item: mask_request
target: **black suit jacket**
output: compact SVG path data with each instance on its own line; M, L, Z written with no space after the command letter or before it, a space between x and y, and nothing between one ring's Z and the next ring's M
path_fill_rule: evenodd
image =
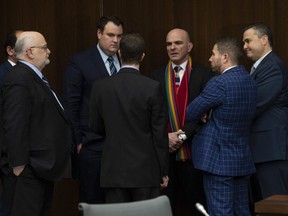
M4 139L3 128L2 123L3 125L2 118L2 93L1 88L3 84L5 78L9 71L12 67L12 65L7 61L0 65L0 159L2 158L1 153L5 154L4 150L3 153L2 150L3 147L4 149L3 142L4 144ZM5 163L5 162L0 160L1 162L1 163ZM2 167L2 164L0 164L0 167Z
M213 75L212 71L203 67L199 65L193 65L191 72L189 83L188 92L188 101L187 105L201 93L205 86L208 81ZM163 68L158 70L156 70L151 73L151 77L156 80L159 81L162 87L163 94L166 98L166 103L167 101L167 94L165 84L165 71L166 67ZM199 126L193 123L186 120L184 125L181 129L185 132L188 139L185 141L191 143L191 139L194 134L198 130Z
M9 71L12 67L12 66L8 61L8 60L6 61L2 64L0 66L0 88L5 78Z
M117 74L95 83L92 91L91 100L91 126L92 130L99 134L105 136L104 146L101 165L101 187L159 187L161 177L168 175L168 160L169 156L168 147L167 124L167 115L164 103L164 98L161 91L160 84L153 80L140 74L136 69L130 68L122 68Z
M29 67L22 63L18 62L9 72L3 85L3 117L4 139L5 150L7 154L7 158L2 158L8 162L9 167L13 167L27 164L32 167L36 175L48 180L59 180L62 176L67 166L70 154L71 136L72 138L70 123L66 118L65 113L59 104L51 91L37 74Z
M77 144L81 143L94 150L101 151L102 149L103 140L102 136L97 135L90 130L88 126L89 122L89 105L90 97L92 86L95 81L110 76L107 70L99 52L96 45L95 46L83 52L77 54L72 57L69 62L65 72L63 86L63 99L65 103L69 110L73 124L75 139Z

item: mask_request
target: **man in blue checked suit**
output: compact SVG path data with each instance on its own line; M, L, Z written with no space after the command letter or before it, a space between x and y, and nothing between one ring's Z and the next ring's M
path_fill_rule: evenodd
M231 38L225 38L216 42L213 48L210 60L212 70L221 74L213 78L209 81L201 94L194 100L189 105L187 109L187 120L197 122L200 118L204 122L201 128L192 141L192 157L195 168L202 170L204 174L204 187L209 214L214 216L251 215L249 208L248 189L248 184L250 175L255 172L255 169L248 141L250 127L256 108L256 84L246 71L243 66L238 65L239 57L242 55L241 50L236 40ZM209 117L207 113L210 113Z

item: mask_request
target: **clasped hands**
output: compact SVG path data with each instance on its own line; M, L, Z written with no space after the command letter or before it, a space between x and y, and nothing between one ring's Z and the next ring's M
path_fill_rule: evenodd
M179 131L175 132L168 133L169 143L169 152L172 153L179 149L183 143L183 139L182 141L179 137L178 138L179 134L185 134L185 132L184 132L180 129Z

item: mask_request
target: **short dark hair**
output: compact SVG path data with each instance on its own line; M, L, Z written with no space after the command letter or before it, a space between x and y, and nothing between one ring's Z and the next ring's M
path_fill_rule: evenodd
M268 37L268 41L271 47L273 47L273 34L270 28L266 25L262 23L255 23L251 24L243 28L242 33L243 33L249 29L251 29L255 30L256 33L258 37L261 37L265 35Z
M123 30L124 28L124 24L118 17L114 16L102 16L99 20L98 22L97 29L100 29L101 32L103 32L105 27L108 22L112 22L113 23L117 26L122 26Z
M120 42L120 45L121 59L123 63L140 63L141 61L142 56L145 50L145 44L144 40L140 34L133 33L131 34L125 34L122 38Z
M17 40L16 33L21 30L15 30L11 32L9 32L6 36L6 37L3 48L4 48L4 54L7 55L8 55L6 48L9 46L12 48L16 47L15 46L15 44Z
M240 46L240 45L239 41L235 38L227 37L228 38L224 38L217 40L215 44L216 44L219 52L221 54L227 53L229 56L232 62L238 64L241 56L243 55L242 50Z

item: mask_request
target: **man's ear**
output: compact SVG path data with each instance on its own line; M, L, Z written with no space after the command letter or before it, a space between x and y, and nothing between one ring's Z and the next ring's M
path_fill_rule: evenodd
M190 53L193 47L193 43L191 42L189 42L188 45L188 52Z
M99 29L97 29L97 36L98 40L101 38L102 34L101 30Z
M225 54L222 54L222 59L223 63L227 63L228 59L229 59L229 55L227 53L223 53Z
M267 45L268 43L268 36L267 35L263 35L261 38L261 40L263 44L263 45Z
M143 53L140 61L141 63L144 58L145 56L145 53Z
M6 52L7 52L9 56L13 56L14 54L14 50L11 46L7 46L6 48Z

